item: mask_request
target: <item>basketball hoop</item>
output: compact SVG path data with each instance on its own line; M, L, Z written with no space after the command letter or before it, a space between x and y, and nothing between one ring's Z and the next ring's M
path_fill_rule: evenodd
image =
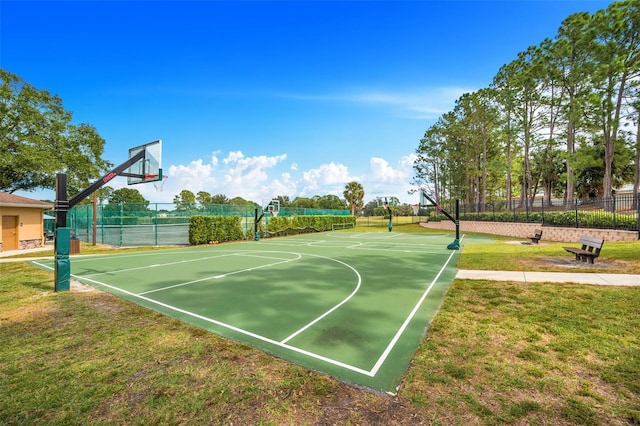
M164 182L169 177L166 175L160 175L156 174L154 175L145 175L145 180L150 181L152 182L156 190L156 191L161 192L163 191Z

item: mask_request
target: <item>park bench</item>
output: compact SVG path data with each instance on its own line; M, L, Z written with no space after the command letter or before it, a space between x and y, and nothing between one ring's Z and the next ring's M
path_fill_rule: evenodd
M530 239L532 243L537 244L539 244L538 243L542 236L543 231L540 229L536 229L535 232L534 236L527 236L529 237L526 237Z
M563 247L566 251L572 253L576 256L576 260L586 261L590 264L594 264L594 259L599 256L602 247L605 240L587 236L581 236L579 242L582 248L567 247Z

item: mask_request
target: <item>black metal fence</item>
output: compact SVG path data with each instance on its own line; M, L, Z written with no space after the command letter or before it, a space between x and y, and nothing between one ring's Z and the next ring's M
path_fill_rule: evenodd
M621 194L610 197L582 199L577 199L572 203L567 203L562 200L554 200L550 202L537 198L526 203L519 200L513 200L510 204L503 200L492 201L485 204L468 204L460 203L460 220L537 223L549 226L608 229L634 231L640 232L640 216L638 208L640 204L640 197L632 194ZM442 203L442 207L453 213L455 209L453 201ZM441 215L435 208L431 208L430 217L437 220Z

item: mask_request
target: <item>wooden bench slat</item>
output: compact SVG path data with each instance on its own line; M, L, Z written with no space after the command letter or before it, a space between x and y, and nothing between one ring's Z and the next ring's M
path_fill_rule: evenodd
M575 254L577 260L588 261L588 263L593 264L595 258L599 257L600 252L605 240L587 236L582 236L579 241L582 246L581 248L569 247L562 247L566 251Z

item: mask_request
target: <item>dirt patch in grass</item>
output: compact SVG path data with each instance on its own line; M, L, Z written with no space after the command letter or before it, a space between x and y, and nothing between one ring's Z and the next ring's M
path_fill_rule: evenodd
M72 280L71 279L70 284L71 291L76 292L95 292L98 291L94 288L90 286L84 284L76 280Z
M593 265L586 262L576 261L574 257L567 256L567 258L555 257L539 257L527 259L520 259L518 264L533 269L543 267L561 268L573 272L595 272L616 273L633 268L635 266L630 262L602 257L596 258Z

